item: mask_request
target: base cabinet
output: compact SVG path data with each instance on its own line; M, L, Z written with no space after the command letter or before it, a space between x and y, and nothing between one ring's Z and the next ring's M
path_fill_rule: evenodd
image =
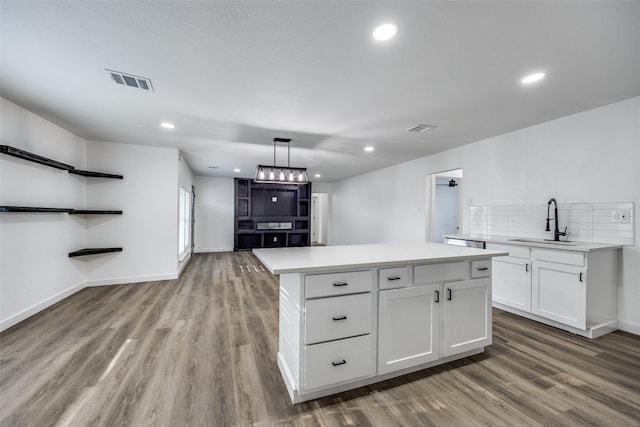
M597 337L617 329L617 289L619 249L615 248L587 252L496 244L487 244L487 249L509 251L510 256L493 258L492 263L492 301L499 308L591 338Z
M321 273L293 273L280 275L280 329L278 363L292 401L296 403L328 395L380 381L482 352L491 342L491 281L490 256L479 259L414 265L397 265L349 271L329 271Z
M490 345L492 341L491 300L491 282L489 278L445 283L444 288L444 300L442 304L443 338L443 356L452 356L476 348Z
M571 326L582 329L586 329L586 310L587 306L586 293L587 286L586 279L586 269L582 267L542 261L535 261L533 270L532 303L532 313Z
M490 279L477 279L383 291L379 292L378 349L378 373L383 374L424 364L447 356L451 356L491 344Z
M511 257L497 257L492 260L493 278L493 301L525 311L531 311L531 262L528 258L526 259Z
M378 352L378 372L382 374L426 363L435 360L440 357L440 341L441 337L440 304L441 285L431 285L390 290L380 291L379 295Z

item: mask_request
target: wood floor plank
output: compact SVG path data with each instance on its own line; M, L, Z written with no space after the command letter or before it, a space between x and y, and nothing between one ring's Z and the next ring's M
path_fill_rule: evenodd
M620 331L590 340L501 311L493 310L493 343L481 354L419 372L298 405L291 404L277 366L278 330L278 282L250 252L195 254L179 280L87 288L0 334L0 426L291 426L621 426L640 426L640 337Z

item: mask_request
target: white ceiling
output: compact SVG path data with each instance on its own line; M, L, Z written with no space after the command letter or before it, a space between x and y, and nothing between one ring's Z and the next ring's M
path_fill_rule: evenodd
M588 109L640 95L640 1L385 2L298 1L294 2L132 1L41 2L1 0L1 95L87 139L180 148L197 175L253 177L256 165L273 162L273 137L293 138L290 165L308 168L313 181L331 182ZM109 77L106 68L151 78L155 93L117 85ZM400 27L397 37L383 44L370 37L375 26L392 20ZM547 72L545 80L526 88L518 82L525 74L540 70ZM438 127L420 135L404 130L420 122ZM278 164L286 164L286 145L278 150ZM160 121L174 122L176 130L160 129ZM362 151L367 144L376 147L372 154Z

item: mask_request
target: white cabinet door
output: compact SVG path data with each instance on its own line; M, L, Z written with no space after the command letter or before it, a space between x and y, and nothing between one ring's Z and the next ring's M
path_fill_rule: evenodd
M582 329L586 329L586 269L582 267L536 260L533 262L532 305L532 313L572 326Z
M441 300L443 300L442 308L443 336L443 356L449 356L475 349L491 344L491 280L487 278L445 283Z
M531 263L529 259L516 258L512 257L497 257L492 260L492 301L522 310L527 312L531 312Z
M383 374L433 361L440 357L440 308L442 300L440 284L383 291L379 291L378 353L378 375Z

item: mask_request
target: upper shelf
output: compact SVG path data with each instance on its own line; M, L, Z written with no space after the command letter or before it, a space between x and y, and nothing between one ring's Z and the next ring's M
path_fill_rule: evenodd
M74 170L69 170L69 173L80 175L88 177L108 178L117 179L123 179L123 175L113 174L98 172L84 170L72 169Z
M108 210L86 209L57 208L45 207L36 207L14 206L0 206L0 212L9 212L32 213L68 213L74 215L111 214L120 215L124 212L121 210Z
M26 212L35 213L73 213L75 209L63 208L37 207L12 206L11 206L0 206L0 212L19 212L28 213Z
M6 154L12 156L30 161L52 167L58 169L71 171L75 169L73 166L44 157L13 147L5 145L0 145L0 153Z
M66 170L70 173L88 177L123 179L122 175L75 169L75 167L64 163L28 152L11 146L4 145L0 145L0 153L30 161L55 168L57 169Z
M82 215L103 214L111 214L120 215L124 212L121 210L94 210L84 209L80 210L76 209L71 211L70 214L75 215Z

